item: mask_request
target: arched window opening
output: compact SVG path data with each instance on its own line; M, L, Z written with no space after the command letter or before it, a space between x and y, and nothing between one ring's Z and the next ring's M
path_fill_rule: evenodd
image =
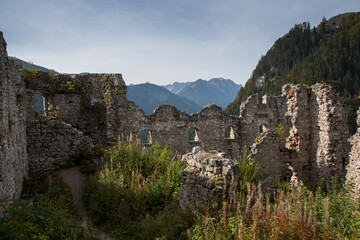
M152 144L152 142L151 131L149 129L145 129L141 131L140 134L140 138L141 144L145 145Z
M40 115L45 115L45 98L42 96L38 94L34 94L34 110Z
M235 139L234 131L232 127L231 126L227 126L225 129L225 139Z
M91 100L91 104L92 106L97 103L99 102L97 98L92 98Z
M192 127L187 130L188 141L193 142L198 142L199 140L198 134L198 130L195 128Z

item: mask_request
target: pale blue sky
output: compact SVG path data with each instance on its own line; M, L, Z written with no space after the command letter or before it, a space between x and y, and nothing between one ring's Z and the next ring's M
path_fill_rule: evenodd
M132 83L151 82L157 84L163 84L175 82L193 81L199 78L206 79L217 77L229 78L238 83L244 84L250 76L260 58L273 44L275 40L287 33L294 24L309 21L311 26L318 25L323 17L329 18L340 13L360 11L360 0L272 0L108 0L0 0L0 31L3 32L8 45L8 54L64 73L95 72L122 73L127 84Z

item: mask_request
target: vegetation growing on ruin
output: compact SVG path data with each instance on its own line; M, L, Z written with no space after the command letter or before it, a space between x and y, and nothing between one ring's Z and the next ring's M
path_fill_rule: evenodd
M291 189L288 184L283 184L271 194L263 195L260 190L261 185L257 185L256 173L259 166L253 164L246 154L237 159L240 169L237 200L231 204L224 202L222 206L217 208L205 207L199 210L197 217L187 211L180 210L176 202L180 179L178 173L183 168L177 161L173 161L173 155L170 150L166 148L162 149L157 142L152 149L143 149L136 145L121 144L115 147L108 153L102 169L98 171L96 175L88 180L84 198L89 212L93 216L95 223L118 239L247 239L355 239L359 238L360 215L359 202L352 198L351 186L341 185L336 179L332 182L330 190L326 191L322 186L316 187L311 190L306 187L296 189Z
M355 127L356 111L360 106L360 70L360 13L348 13L331 18L326 21L325 17L318 27L311 28L309 23L299 24L295 25L286 35L278 39L265 56L262 56L251 77L247 82L245 87L241 88L235 100L227 107L226 112L236 115L239 115L239 105L251 95L257 93L261 95L267 94L274 95L279 95L284 84L288 83L301 84L309 86L319 82L331 85L342 95L348 107L349 121L351 127L351 131L355 133Z
M103 162L95 174L88 177L83 198L88 211L96 225L117 239L191 239L196 240L215 239L219 240L236 239L360 239L360 209L359 200L352 198L352 185L345 185L334 178L329 187L323 187L323 183L316 187L292 189L288 183L283 183L270 194L264 194L260 191L262 179L256 179L258 166L249 159L246 152L236 160L240 169L237 198L233 203L224 202L215 208L205 206L199 209L196 215L186 210L181 210L178 205L178 192L180 185L180 172L184 167L176 158L173 152L168 148L156 143L151 147L145 148L137 144L120 143L106 151ZM0 218L0 239L91 239L91 229L82 223L72 202L69 188L57 177L52 176L41 180L26 182L22 198L13 202L6 218ZM103 150L99 145L90 156L102 156Z
M292 189L286 184L274 191L273 197L261 194L260 187L249 183L246 204L235 204L230 206L224 205L223 210L214 213L205 215L198 217L197 222L192 228L191 237L196 240L205 239L297 239L359 239L360 235L359 229L360 225L359 203L352 198L349 186L341 187L334 181L331 189L327 194L320 186L314 191L305 188Z
M186 230L193 224L191 214L180 211L177 204L177 193L180 186L180 177L179 173L184 167L175 157L172 151L168 148L162 146L158 143L153 144L150 148L142 149L142 146L135 144L128 144L120 143L111 149L107 154L101 167L94 176L89 178L86 185L84 197L84 201L89 213L93 217L93 221L102 229L119 239L155 239L158 237L161 239L187 239Z
M61 181L59 177L50 177L39 180L25 181L23 194L21 198L13 201L8 209L8 213L5 218L0 218L0 239L12 240L35 239L56 239L60 240L67 239L92 239L91 234L91 230L87 225L83 224L72 201L71 192L67 185Z

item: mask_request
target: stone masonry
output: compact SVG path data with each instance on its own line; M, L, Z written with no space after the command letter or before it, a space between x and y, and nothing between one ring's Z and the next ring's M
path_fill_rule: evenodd
M349 140L352 146L349 159L349 165L347 165L347 171L346 178L349 183L354 184L355 189L355 193L358 198L360 198L360 108L357 112L357 121L358 127L357 131Z
M215 151L207 152L200 150L200 147L194 147L191 153L185 154L181 160L187 163L187 168L181 172L181 186L179 191L180 207L194 209L206 205L213 207L217 207L217 205L225 196L228 200L235 196L239 171L239 165L230 159L225 157L223 153Z
M46 173L53 171L64 163L72 156L84 149L90 149L92 144L90 138L84 136L82 132L72 127L70 124L54 120L45 121L34 120L27 123L27 135L28 143L27 148L29 159L33 160L29 162L29 173L33 176L39 177Z
M0 117L0 127L1 131L0 136L0 200L7 200L19 197L22 190L23 178L27 176L27 172L28 166L26 146L27 144L26 133L25 102L25 85L21 77L21 63L18 61L13 61L8 59L6 49L6 44L1 31L0 33Z
M273 132L260 136L259 141L252 146L251 153L252 159L260 165L260 175L268 175L263 185L263 189L274 187L277 180L282 179L288 180L292 179L296 182L305 183L318 182L322 180L329 182L330 178L335 175L344 177L346 161L349 153L349 146L347 139L349 134L346 122L347 114L343 100L335 92L330 86L326 86L321 84L317 84L309 88L299 85L294 85L288 84L283 87L282 95L272 102L281 102L279 111L279 105L269 109L276 113L281 113L274 119L283 124L283 130L285 135L282 139ZM249 109L258 111L256 106L252 106L245 111L249 114ZM268 130L275 130L274 125L267 124ZM255 129L260 120L252 125ZM288 109L283 112L283 105ZM260 105L265 105L264 100ZM270 119L266 119L262 121L270 121ZM273 166L277 166L276 171Z

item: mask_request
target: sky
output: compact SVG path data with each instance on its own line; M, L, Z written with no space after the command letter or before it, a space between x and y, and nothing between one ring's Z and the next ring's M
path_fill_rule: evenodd
M175 82L183 82L222 77L243 84L249 79L259 60L269 50L276 40L285 34L296 24L309 21L312 27L318 25L323 17L329 18L342 13L360 11L360 0L199 0L0 0L0 29L3 33L7 44L8 55L64 73L121 73L127 85L148 82L163 85Z

